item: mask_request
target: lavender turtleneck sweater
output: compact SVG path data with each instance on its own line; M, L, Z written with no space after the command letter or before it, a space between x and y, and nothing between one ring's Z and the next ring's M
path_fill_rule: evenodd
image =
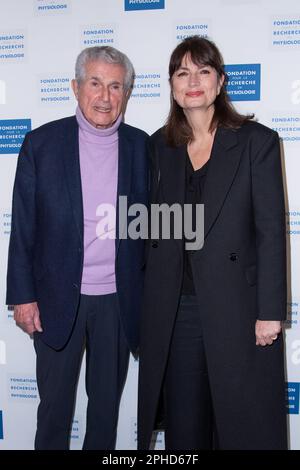
M103 295L116 292L115 267L115 239L97 235L97 224L101 221L102 217L96 214L98 206L103 203L110 204L116 208L118 172L118 129L121 122L122 116L108 129L99 129L92 126L85 118L79 107L77 107L76 116L79 127L79 148L83 203L84 225L84 258L81 293L88 295ZM114 219L113 228L115 233L116 220Z

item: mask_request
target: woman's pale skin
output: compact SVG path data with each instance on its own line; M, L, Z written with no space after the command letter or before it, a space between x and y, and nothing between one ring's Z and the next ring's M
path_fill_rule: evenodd
M187 120L193 131L193 140L187 145L188 154L194 170L198 170L208 161L210 157L215 134L215 130L212 132L209 131L210 124L214 114L214 103L224 83L224 75L219 76L214 68L210 66L196 64L192 61L190 56L186 55L183 59L180 67L173 75L171 79L171 85L173 96L177 103L182 108ZM281 331L281 321L267 321L257 320L255 327L256 345L262 346L271 345L277 338Z

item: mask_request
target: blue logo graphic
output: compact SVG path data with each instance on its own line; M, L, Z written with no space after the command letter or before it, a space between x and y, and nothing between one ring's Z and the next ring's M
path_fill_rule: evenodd
M7 306L7 320L10 321L14 319L14 306Z
M300 305L298 301L293 300L288 302L287 303L287 318L284 323L295 328L295 327L299 326L299 305ZM300 235L300 231L298 231L299 233Z
M61 76L49 77L44 76L39 78L39 84L40 104L57 104L66 103L71 101L73 96L71 88L71 79L65 76Z
M277 18L272 21L272 46L277 48L280 47L299 47L300 43L299 35L300 33L300 20L298 16L294 18Z
M299 414L299 389L300 383L294 382L288 382L286 385L286 399L287 413L290 414Z
M125 11L140 10L145 10L164 9L165 7L165 0L125 0Z
M277 131L280 137L284 142L289 143L298 143L300 140L300 115L295 115L297 114L291 115L284 115L280 114L282 115L277 115L272 117L271 125L273 130Z
M65 12L67 11L69 7L68 2L69 4L69 0L60 1L58 0L37 0L37 9L38 13L60 12Z
M9 236L11 231L11 213L7 211L2 213L2 226L1 228L0 235ZM0 343L1 345L1 340Z
M228 93L232 101L260 101L260 96L261 68L260 64L236 64L232 65L225 65L225 71L227 75L228 81L226 85Z
M149 72L145 73L136 73L135 80L131 96L131 98L136 98L140 101L142 99L151 99L151 100L155 99L160 98L161 94L161 77L160 73L154 72Z
M3 436L3 420L2 411L0 411L0 439L1 439L5 438Z
M286 211L287 227L287 234L290 236L299 236L300 234L300 211L298 210L292 210L287 212Z
M38 400L38 392L37 385L35 377L23 376L10 376L9 381L9 396L10 400L17 401L24 401L24 400L32 402Z
M95 25L97 26L89 25L84 27L81 34L81 42L84 47L96 46L109 45L113 45L115 41L116 28L114 24L108 24L104 25Z
M70 437L73 440L79 440L80 437L79 432L79 420L74 418L72 423Z
M201 37L207 38L210 34L211 28L211 22L209 19L208 21L204 21L195 23L185 23L177 24L176 27L176 39L177 41L181 41L189 36L193 35L197 35Z
M16 31L12 31L2 34L0 32L0 60L4 62L9 61L17 61L25 59L26 43L26 36L24 30L18 30Z
M27 132L31 130L31 119L17 119L15 120L0 120L0 154L15 154L19 153L20 148L23 142L25 136Z

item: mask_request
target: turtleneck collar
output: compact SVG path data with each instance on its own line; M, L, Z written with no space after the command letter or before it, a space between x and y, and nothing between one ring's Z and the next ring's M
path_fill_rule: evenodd
M116 121L115 121L111 127L105 129L97 128L90 124L84 116L79 106L77 106L76 111L76 118L81 132L82 132L85 139L93 142L98 141L103 139L108 140L111 142L118 139L118 129L122 120L122 114L120 114Z

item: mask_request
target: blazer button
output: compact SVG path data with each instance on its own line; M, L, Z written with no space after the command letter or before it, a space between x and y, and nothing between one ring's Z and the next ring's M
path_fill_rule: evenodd
M238 255L235 253L230 253L230 257L229 257L231 261L235 262L236 261L238 260Z
M158 246L158 242L157 241L153 241L152 244L152 248L157 248Z
M74 289L78 289L79 288L78 285L79 284L73 283L73 287Z

